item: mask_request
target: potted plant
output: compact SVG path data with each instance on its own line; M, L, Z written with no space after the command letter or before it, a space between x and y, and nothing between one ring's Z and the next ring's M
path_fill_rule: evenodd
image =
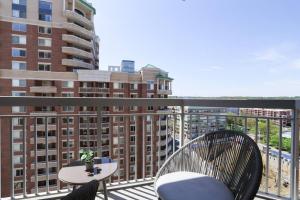
M81 157L81 161L85 162L86 167L86 171L93 171L94 167L94 152L90 150L80 150Z

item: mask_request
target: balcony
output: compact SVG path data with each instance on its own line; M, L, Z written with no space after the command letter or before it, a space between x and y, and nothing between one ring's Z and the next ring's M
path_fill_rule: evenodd
M90 20L81 15L80 15L77 13L69 10L65 10L64 13L67 18L70 19L75 22L79 23L83 25L89 29L92 29L93 27L93 22Z
M51 118L55 117L56 126L52 124L45 127L34 123L35 116L29 114L13 115L0 115L0 125L10 131L15 126L9 126L12 117L23 119L18 126L19 130L29 126L31 131L26 132L26 137L19 139L25 144L30 143L31 148L26 149L27 152L23 152L25 158L23 164L11 165L17 155L8 154L8 160L1 160L1 170L9 173L9 175L0 174L1 178L8 184L2 185L1 198L21 198L24 193L28 199L44 199L53 198L65 195L68 191L59 180L58 185L38 190L37 195L34 189L38 184L35 179L27 184L21 194L10 187L16 181L24 177L14 177L10 172L14 167L25 170L29 165L32 172L38 168L55 167L59 170L64 165L78 158L79 147L75 146L62 148L60 144L54 152L60 159L53 161L37 163L32 161L32 155L38 155L39 153L34 144L38 140L47 144L55 140L47 135L42 141L35 133L41 126L43 131L48 130L53 126L53 131L61 128L61 119L69 116L79 123L79 118L83 116L97 117L100 122L104 118L111 118L121 116L129 123L130 117L135 116L138 124L145 128L139 128L131 131L130 123L117 124L118 128L123 127L123 133L119 134L112 129L108 131L114 138L109 145L102 146L97 143L97 154L102 155L103 151L112 151L110 157L125 157L127 153L122 152L113 145L114 141L119 141L126 136L125 132L141 138L146 138L152 142L141 142L140 146L132 145L129 140L123 140L128 146L132 146L137 158L141 158L141 169L139 168L133 173L124 170L124 176L118 173L107 183L110 199L156 199L152 186L156 172L157 163L160 167L167 158L186 142L185 134L190 135L189 131L184 129L185 117L192 117L197 115L207 117L212 115L208 113L186 113L178 111L172 113L168 113L166 122L167 130L159 130L158 119L166 115L165 113L107 113L103 107L122 106L128 107L136 106L145 108L149 105L157 106L177 106L183 108L187 106L212 107L235 108L263 108L292 110L293 117L246 116L241 114L231 114L223 113L222 117L226 118L225 128L243 131L254 139L259 144L265 168L258 196L270 199L297 199L299 190L299 154L298 150L299 142L299 126L300 102L296 100L225 100L195 99L138 99L98 98L24 97L0 97L0 106L10 107L15 106L39 107L44 105L53 106L80 106L97 107L95 114L79 114L75 113L50 115ZM292 125L291 130L291 139L290 152L283 148L283 127L281 123L286 120L290 121ZM270 137L275 125L276 133L281 140L277 149L273 145ZM87 132L86 140L94 141L103 138L101 132L97 135L91 135ZM70 135L64 135L65 140L79 138L79 131L75 131ZM72 150L74 154L72 158L62 159L61 154ZM2 135L1 141L12 145L13 140ZM96 122L93 126L104 133L103 124ZM46 180L53 178L57 179L57 174L46 174ZM159 146L159 137L166 135L168 139L162 140ZM206 120L199 122L204 127L208 127ZM98 199L103 199L102 193L98 193ZM151 171L140 170L149 166ZM270 124L272 121L278 121L277 125ZM145 119L150 115L151 123ZM257 124L263 124L263 130ZM6 151L1 148L1 155ZM89 130L89 126L81 128ZM157 155L149 158L148 155ZM9 162L8 166L2 163ZM132 163L137 164L137 159ZM69 127L65 123L64 128ZM152 128L146 128L150 124ZM42 193L49 190L49 193ZM214 113L215 116L221 116ZM130 179L133 174L134 178Z
M79 90L80 93L107 93L109 92L109 88L103 88L89 87L91 88L85 87L80 87Z
M74 35L64 34L62 36L62 40L71 44L82 47L83 48L89 49L93 49L93 45L92 42L88 41Z
M95 34L93 32L82 27L73 23L64 23L64 28L69 31L74 33L79 36L83 37L83 38L91 40L93 39Z
M166 95L172 95L172 90L164 89L166 90L160 89L158 91L157 89L157 94Z
M87 63L80 60L74 59L62 59L62 65L67 66L75 67L79 67L87 69L94 69L94 68L93 64Z
M49 93L47 94L53 93L57 93L57 87L53 86L34 86L30 87L30 92L33 93Z
M92 59L94 58L92 53L79 49L75 47L62 47L62 53L64 53L70 55L76 56L86 59Z

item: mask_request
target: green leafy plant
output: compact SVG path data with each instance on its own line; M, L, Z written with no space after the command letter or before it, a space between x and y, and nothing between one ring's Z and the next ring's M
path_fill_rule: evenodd
M86 162L84 163L89 163L93 162L94 158L94 152L90 150L80 150L81 160L82 161Z

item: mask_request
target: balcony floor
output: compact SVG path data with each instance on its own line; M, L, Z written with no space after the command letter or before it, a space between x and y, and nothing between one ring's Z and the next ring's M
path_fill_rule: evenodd
M144 186L140 186L124 189L117 190L111 191L108 192L108 200L157 200L157 198L154 191L153 185L146 185ZM96 200L103 200L104 198L103 194L98 192ZM255 200L262 200L259 198L255 198Z

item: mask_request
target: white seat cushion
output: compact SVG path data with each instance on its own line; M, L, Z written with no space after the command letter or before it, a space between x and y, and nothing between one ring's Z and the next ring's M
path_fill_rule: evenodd
M232 200L234 199L233 195L226 185L219 181L214 178L203 175L198 173L188 172L173 172L175 173L170 173L162 176L158 178L155 185L155 189L161 200Z

